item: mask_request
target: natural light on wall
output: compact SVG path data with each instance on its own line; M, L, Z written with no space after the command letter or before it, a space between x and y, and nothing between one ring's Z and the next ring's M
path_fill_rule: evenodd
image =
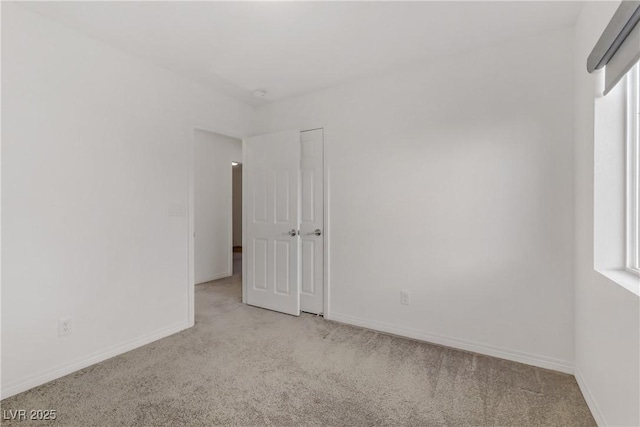
M640 217L640 176L639 109L640 95L639 89L640 31L640 2L622 2L588 58L587 71L596 73L598 88L595 100L594 183L594 269L634 293L640 296Z

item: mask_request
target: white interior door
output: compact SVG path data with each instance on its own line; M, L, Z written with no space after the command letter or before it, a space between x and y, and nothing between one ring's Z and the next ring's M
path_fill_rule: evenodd
M246 265L244 277L247 303L256 306L298 316L300 312L299 265L299 239L297 234L299 222L300 131L286 131L244 139L244 193Z
M324 216L323 137L323 129L300 132L301 154L300 170L301 185L300 233L301 241L301 275L300 302L302 311L316 314L323 313L324 303Z

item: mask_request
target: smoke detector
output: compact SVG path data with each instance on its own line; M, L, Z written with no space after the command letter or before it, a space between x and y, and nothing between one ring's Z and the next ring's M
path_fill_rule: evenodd
M252 92L252 95L256 98L263 98L266 96L267 92L266 90L262 89L257 89Z

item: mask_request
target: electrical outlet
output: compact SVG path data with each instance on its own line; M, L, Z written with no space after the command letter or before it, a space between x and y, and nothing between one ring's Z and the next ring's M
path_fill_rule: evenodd
M404 305L409 305L410 303L410 294L408 290L405 290L401 291L401 304Z
M58 335L61 336L67 335L71 334L72 330L72 322L70 317L67 317L63 318L59 318L58 329Z

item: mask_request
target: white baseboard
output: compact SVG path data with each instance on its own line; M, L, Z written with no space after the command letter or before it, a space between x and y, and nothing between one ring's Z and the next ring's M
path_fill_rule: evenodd
M363 319L348 315L332 312L329 317L325 317L329 320L361 327L427 342L486 355L522 363L569 374L573 374L573 363L548 357L530 354L523 352L500 348L489 345L443 336L409 328L401 327L382 322Z
M211 281L220 279L232 276L232 273L226 272L223 273L215 274L197 282L196 285L209 282Z
M589 408L598 426L607 426L605 419L584 378L581 372L578 368L574 368L574 374L575 378Z
M34 375L14 381L8 384L3 384L0 398L4 399L74 372L113 357L158 340L188 328L189 326L188 322L184 321L174 325L131 340L124 343L89 355L75 360L70 363L50 369L44 371Z

